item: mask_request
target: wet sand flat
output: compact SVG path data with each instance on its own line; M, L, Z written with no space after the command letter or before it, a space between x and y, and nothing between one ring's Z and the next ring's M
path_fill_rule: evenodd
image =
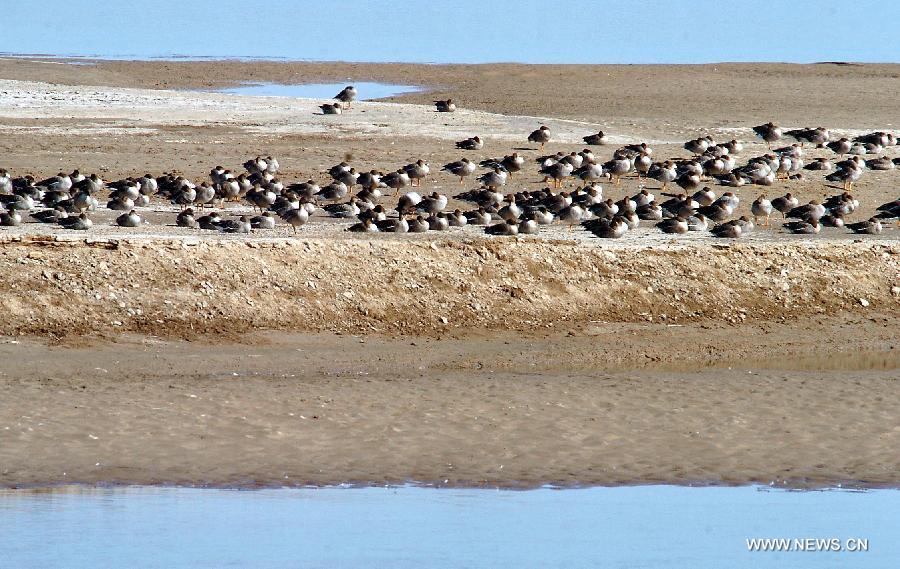
M677 331L651 325L526 340L513 335L437 340L360 336L266 334L250 345L168 342L135 336L116 343L80 348L51 348L28 341L0 344L3 361L13 363L0 374L1 485L7 486L61 484L66 482L235 486L421 482L430 484L519 486L641 483L722 484L757 483L807 487L841 484L866 486L897 485L900 432L895 411L898 404L896 332L854 320L838 325L817 319L807 327L787 326L763 335L758 327L743 325L712 331L690 326ZM662 341L693 345L676 365L660 346ZM732 360L714 361L725 338L735 338ZM798 351L816 356L790 370L778 369ZM861 344L887 351L857 355ZM627 351L619 369L608 365ZM858 341L859 329L868 332L869 342ZM621 348L623 331L633 352ZM641 348L661 362L643 360Z

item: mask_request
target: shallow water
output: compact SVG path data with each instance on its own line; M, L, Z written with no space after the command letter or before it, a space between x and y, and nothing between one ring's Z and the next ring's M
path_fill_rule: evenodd
M557 490L546 488L527 491L401 487L279 489L252 491L174 488L110 488L63 487L46 491L11 490L0 492L0 517L4 522L0 546L6 567L220 567L224 566L281 567L639 567L648 568L795 567L887 567L900 558L899 490L791 492L750 487L708 487L636 486ZM752 538L836 538L845 549L848 539L868 539L868 551L749 552L746 540Z
M270 96L304 98L330 100L348 84L352 84L357 88L359 95L359 100L370 100L423 90L417 86L388 84L373 82L350 82L345 83L321 83L288 85L268 83L250 84L223 89L216 92L253 96Z

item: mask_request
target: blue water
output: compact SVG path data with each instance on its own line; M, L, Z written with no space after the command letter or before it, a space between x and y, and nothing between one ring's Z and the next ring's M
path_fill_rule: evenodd
M692 0L648 0L624 3L613 0L590 0L574 3L550 3L540 0L517 0L513 2L403 0L348 0L331 3L314 0L268 0L262 4L235 0L150 0L146 2L115 2L92 0L3 1L4 26L0 50L145 59L159 57L175 59L207 56L332 61L475 63L512 61L530 63L691 63L733 61L897 61L900 56L900 12L893 1L878 0L773 2L769 0L751 0L709 3Z
M355 86L359 94L359 100L369 100L383 98L406 93L420 91L422 87L406 85L397 85L373 82L355 82L351 80L344 83L327 83L287 85L268 83L244 85L220 90L219 92L244 95L259 96L273 96L307 98L326 100L330 100L345 87L351 84Z
M767 568L895 568L900 557L900 494L899 490L794 492L748 487L702 487L642 486L556 490L504 491L476 489L438 489L421 487L285 489L250 491L170 488L69 488L47 493L0 491L0 565L7 567L415 567L512 567L707 568L744 567ZM868 539L868 552L749 552L745 540L749 538L807 538Z

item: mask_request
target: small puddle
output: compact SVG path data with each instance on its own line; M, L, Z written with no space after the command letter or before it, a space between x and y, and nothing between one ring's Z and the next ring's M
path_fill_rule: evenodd
M407 93L423 91L423 88L418 86L389 84L373 82L347 82L345 83L327 83L293 84L258 83L242 85L218 90L214 92L252 96L269 96L303 98L327 100L333 99L336 94L349 84L354 85L359 93L359 100L365 101L393 96Z
M0 491L0 517L4 522L0 542L7 567L289 567L591 567L693 568L752 567L761 568L890 567L900 558L900 541L896 537L900 490L838 491L787 491L758 487L697 487L645 486L526 490L446 489L405 486L397 487L271 489L250 491L153 487L100 488L84 487ZM789 551L750 551L749 539L787 539Z

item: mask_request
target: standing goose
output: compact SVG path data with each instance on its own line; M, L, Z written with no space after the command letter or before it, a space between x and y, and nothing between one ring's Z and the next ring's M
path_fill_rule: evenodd
M615 185L619 186L621 177L631 171L633 166L632 160L620 153L617 153L613 158L613 159L603 164L603 169L610 175L613 180Z
M474 173L477 169L477 165L466 158L464 158L458 161L449 163L443 166L441 170L446 171L460 178L459 182L461 186L464 182L464 178Z
M302 208L292 208L278 212L280 217L287 223L292 226L294 234L296 235L298 227L300 227L307 223L309 219L309 214L305 208L301 207Z
M395 190L395 196L399 194L400 190L410 185L411 181L410 177L405 170L401 168L395 172L391 172L382 177L381 180L386 186Z
M662 183L662 189L665 189L668 183L673 182L677 179L677 169L675 163L668 160L662 163L658 163L651 166L647 173L647 177L654 179Z
M411 181L411 185L418 187L421 186L421 181L429 174L430 170L427 161L420 159L415 162L404 167L404 169Z
M351 103L356 100L357 96L357 90L354 86L350 85L341 90L334 98L339 101L343 104L346 104L348 109L351 107Z
M773 203L767 199L765 194L761 194L751 205L751 213L754 217L754 220L757 224L760 217L764 217L766 226L770 226L770 217L773 210Z
M540 128L532 132L528 137L528 142L540 143L540 150L543 151L545 144L551 140L550 130L548 126L542 125Z
M770 122L765 124L756 126L752 129L757 136L766 142L767 146L771 149L771 143L775 142L781 139L782 135L782 129L773 123Z

